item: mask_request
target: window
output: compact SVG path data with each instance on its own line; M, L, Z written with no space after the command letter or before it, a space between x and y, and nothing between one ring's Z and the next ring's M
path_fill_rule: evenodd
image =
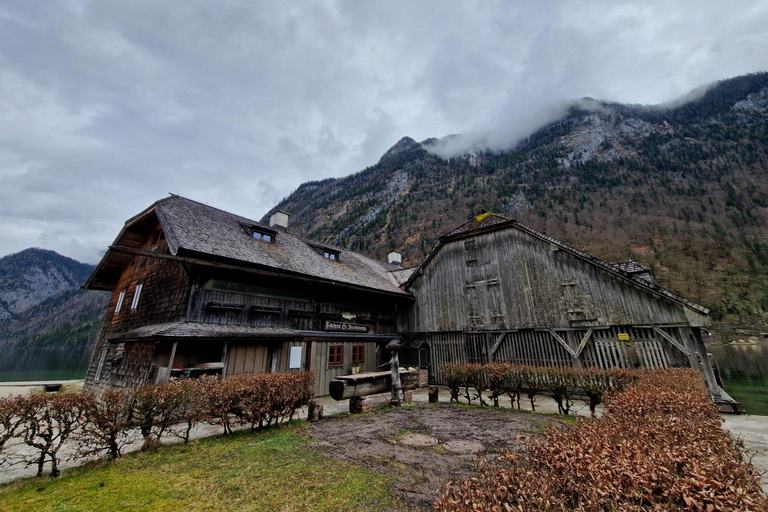
M328 249L323 249L323 254L324 258L334 261L337 261L339 258L339 252Z
M365 345L353 345L352 348L352 364L365 363Z
M329 346L328 355L328 367L334 367L343 366L343 351L344 347L340 345L338 346Z
M124 290L120 292L115 309L114 313L118 313L121 311L123 304L125 296L125 292Z
M269 233L262 232L254 230L252 235L254 239L260 240L266 242L274 242L274 235Z
M101 353L94 380L96 382L100 381L101 376L104 365L106 358L108 349L104 348Z
M138 306L141 293L142 292L143 284L137 284L131 305L131 310L136 310Z

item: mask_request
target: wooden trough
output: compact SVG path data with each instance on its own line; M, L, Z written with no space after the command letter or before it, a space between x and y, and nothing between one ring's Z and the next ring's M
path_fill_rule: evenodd
M388 371L384 372L366 373L354 375L340 376L332 380L329 385L329 392L332 398L336 400L343 400L353 398L358 398L381 393L390 393L392 385L392 373ZM411 371L400 369L401 390L410 390L418 388L419 384L419 375L418 370Z

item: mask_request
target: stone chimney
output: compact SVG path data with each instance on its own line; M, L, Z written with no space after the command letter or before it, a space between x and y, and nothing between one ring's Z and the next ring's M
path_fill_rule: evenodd
M287 230L289 221L290 214L280 210L276 210L269 216L269 226L275 229L285 231Z
M401 253L394 251L392 251L388 253L388 263L392 264L393 263L398 265L402 265L402 257Z

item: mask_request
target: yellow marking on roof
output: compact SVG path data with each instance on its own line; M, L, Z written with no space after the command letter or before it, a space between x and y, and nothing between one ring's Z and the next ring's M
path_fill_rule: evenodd
M483 221L491 215L489 212L485 212L475 217L475 219L477 222L481 222Z

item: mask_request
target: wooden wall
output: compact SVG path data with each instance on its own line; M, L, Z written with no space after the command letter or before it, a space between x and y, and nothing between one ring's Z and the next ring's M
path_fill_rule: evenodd
M94 391L108 388L114 379L113 387L122 389L128 370L122 366L128 364L127 359L118 358L123 351L123 344L113 345L108 342L115 336L141 326L178 321L184 317L189 296L190 282L181 263L142 256L134 256L124 270L113 292L107 311L86 376L85 391ZM147 238L142 248L146 250L167 251L165 241L155 227L146 234ZM102 353L105 349L108 351L107 364L103 365L98 385L94 382ZM150 382L142 380L142 375L151 380L152 376L143 369L130 380L138 385ZM142 287L137 309L130 308L139 283ZM115 311L121 292L125 293L120 313ZM148 365L153 367L153 354L150 352Z
M270 350L268 345L264 343L244 342L229 342L226 367L226 375L231 376L249 373L262 373L269 372L271 363Z
M366 326L369 334L395 334L397 325L394 302L385 302L377 308L373 306L366 307L333 303L318 303L305 300L238 293L218 290L196 288L192 292L187 320L193 322L274 327L282 327L306 331L323 331L325 321L346 322Z
M425 337L429 345L430 379L434 383L445 384L440 371L440 366L447 363L470 363L509 362L520 365L548 367L593 367L605 369L624 368L641 368L700 367L700 358L695 355L689 357L652 328L614 326L606 329L594 329L578 359L574 358L549 331L529 329L511 332L449 332L427 333ZM687 350L693 347L692 339L694 332L689 328L680 327L662 329L666 334L674 339ZM582 339L588 334L587 330L572 329L555 331L572 348L578 347ZM630 335L630 341L618 340L619 333Z
M360 372L373 372L378 371L378 365L383 363L385 349L380 345L377 351L377 343L372 341L348 339L341 339L337 340L313 340L308 343L311 351L311 364L309 369L315 373L315 395L320 396L329 395L328 386L331 380L338 376L352 374L352 345L361 345L365 346L365 363L360 365ZM328 346L342 345L344 349L344 364L340 367L328 367Z
M657 324L687 324L697 314L687 314L682 305L669 299L660 297L647 290L517 229L511 228L447 242L408 287L417 299L402 317L400 329L405 332L424 332L584 327L595 326Z

